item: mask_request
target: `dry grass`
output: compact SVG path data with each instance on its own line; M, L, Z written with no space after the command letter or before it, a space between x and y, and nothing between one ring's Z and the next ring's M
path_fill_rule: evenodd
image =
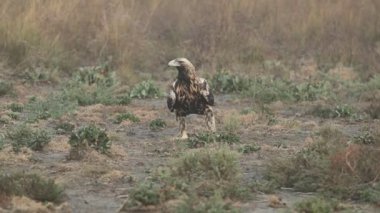
M163 0L140 1L134 0L93 0L45 1L41 0L21 1L5 0L0 2L0 54L7 64L15 70L42 73L53 78L55 69L72 71L74 67L108 61L112 56L112 63L128 81L135 82L139 77L138 72L148 72L160 77L157 71L165 69L167 60L177 56L185 56L192 59L197 66L213 70L224 68L250 72L255 64L259 71L267 60L293 61L290 67L304 65L306 61L296 59L315 58L319 65L324 67L339 62L354 66L359 69L369 71L361 74L367 75L379 68L379 63L376 59L380 53L380 16L378 12L380 5L376 0L349 1L291 0L284 1L270 0L209 1ZM268 70L281 75L283 67L275 65Z

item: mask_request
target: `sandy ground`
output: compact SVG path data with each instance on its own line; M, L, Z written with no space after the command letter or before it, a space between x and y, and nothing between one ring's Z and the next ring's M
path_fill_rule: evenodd
M64 187L67 198L64 206L56 207L55 212L117 212L126 200L130 191L137 183L150 175L157 167L166 165L187 149L184 141L177 141L173 139L178 133L178 128L173 114L168 112L164 99L134 100L129 106L110 106L96 105L85 107L80 107L74 114L65 116L61 120L73 123L77 128L89 123L94 123L107 130L113 143L110 157L92 151L81 161L67 160L70 147L67 142L70 136L62 135L56 135L44 150L40 152L34 152L27 150L19 154L14 154L8 147L0 152L0 171L7 172L21 171L38 173L46 177L52 178ZM261 151L242 155L240 160L244 178L247 183L261 177L264 164L269 157L280 152L293 153L312 139L311 137L319 127L327 124L336 125L348 135L354 135L363 127L370 125L372 121L351 121L343 119L321 119L310 116L305 113L310 107L311 103L301 103L288 106L278 101L268 106L274 113L276 121L268 126L269 118L255 108L249 114L241 114L241 110L252 108L253 103L228 95L219 95L216 99L216 108L217 128L222 129L234 119L238 122L234 125L241 138L241 144L257 144L261 146ZM313 195L293 192L287 189L283 189L272 195L259 194L251 201L242 205L244 212L282 212L285 208L274 208L268 206L272 203L280 202L280 207L289 207L297 201ZM194 115L188 117L188 131L190 135L205 129L204 117ZM113 122L117 113L132 112L142 120L136 124L128 121L117 124ZM150 131L149 126L150 121L157 118L161 118L169 125L161 131ZM51 119L38 123L42 127L51 127L55 121ZM17 198L16 203L28 203ZM368 207L359 205L359 209ZM52 211L51 207L45 211Z

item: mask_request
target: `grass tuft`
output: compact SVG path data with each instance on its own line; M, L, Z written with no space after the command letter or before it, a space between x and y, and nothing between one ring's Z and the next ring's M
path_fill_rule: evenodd
M17 173L15 174L0 174L0 194L10 196L14 195L19 196L26 196L32 199L43 202L60 202L62 198L63 194L63 189L59 186L51 179L44 179L38 175L34 174Z

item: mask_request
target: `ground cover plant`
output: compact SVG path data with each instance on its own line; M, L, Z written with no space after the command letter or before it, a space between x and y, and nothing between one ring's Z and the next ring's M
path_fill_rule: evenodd
M208 132L201 132L191 137L187 140L187 144L189 148L196 148L203 147L209 144L216 143L236 144L240 142L240 140L239 136L232 132L218 132L214 133Z
M156 131L161 130L165 128L166 128L167 124L166 123L163 119L157 118L159 119L152 120L149 125L149 127L152 131Z
M51 137L50 133L45 130L38 130L40 129L34 130L25 124L14 127L6 133L6 138L11 144L15 152L19 152L20 151L22 147L27 147L33 150L37 151L41 151L45 145L49 143L51 139Z
M308 144L293 156L280 158L274 158L268 165L266 176L268 180L276 182L278 186L291 187L298 191L309 192L317 192L343 199L351 199L378 203L379 199L373 199L379 192L377 186L379 182L380 167L374 163L378 160L379 156L380 135L377 129L374 129L371 136L362 136L356 139L357 143L350 143L348 138L340 131L332 127L325 127L320 130L318 138L313 142Z
M114 123L119 124L123 122L124 121L130 121L134 123L136 122L140 122L140 120L135 114L131 113L121 113L123 114L118 114L115 119Z
M15 195L20 196L26 196L32 199L43 202L49 201L50 202L61 202L63 197L63 188L55 183L52 179L46 179L36 174L16 173L12 174L4 173L0 174L0 195L11 196Z
M180 198L180 202L173 208L180 212L196 212L209 211L218 209L223 212L232 212L229 210L237 210L231 206L231 202L225 202L226 197L233 200L247 198L248 191L241 187L241 182L240 169L237 162L238 153L223 147L221 148L205 148L189 151L174 161L170 167L158 169L153 177L137 186L134 190L128 202L123 206L124 210L137 206L141 206L165 204L167 201Z
M91 124L92 125L85 126L72 133L68 142L71 147L69 158L72 159L79 159L83 158L88 149L91 148L103 154L107 154L112 144L106 132L95 125Z

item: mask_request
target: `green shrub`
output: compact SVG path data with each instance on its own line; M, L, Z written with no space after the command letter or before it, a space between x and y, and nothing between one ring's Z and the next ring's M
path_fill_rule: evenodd
M332 95L331 93L332 87L330 83L326 81L321 81L319 82L309 82L297 84L293 84L292 87L291 91L292 95L296 101L314 101L323 98L327 98L331 96Z
M160 203L160 187L151 183L148 184L144 183L133 189L130 195L130 199L134 202L129 205L135 206L138 205L145 205L143 206L150 205L156 205Z
M358 190L359 191L355 194L354 199L359 201L371 203L376 205L380 205L380 186L377 182L377 184L373 186L366 186L362 189Z
M288 157L282 156L273 157L268 164L266 169L265 176L267 180L275 182L277 186L291 187L298 191L309 192L321 192L326 195L333 196L343 199L357 199L364 186L369 186L375 183L378 184L378 175L380 172L380 168L377 163L380 159L380 152L378 147L380 146L380 137L375 134L369 145L366 140L359 143L349 143L349 139L339 131L330 127L320 129L319 136L313 143L309 144L293 155Z
M347 105L337 105L334 107L328 106L318 105L314 107L313 108L309 113L315 116L323 118L349 118L354 117L358 114L355 113L356 110L352 107Z
M73 80L81 84L85 84L90 85L94 84L99 85L103 85L106 87L111 87L117 84L117 82L115 72L111 71L110 72L109 62L106 62L102 64L97 66L93 66L83 67L79 68L75 75L73 76Z
M72 133L69 140L69 143L71 147L70 153L70 157L74 159L79 159L83 157L83 153L87 150L88 147L92 148L101 153L106 154L108 153L112 143L109 139L107 133L96 126L92 124L81 128L77 131Z
M146 181L135 188L132 193L127 203L122 209L128 211L128 207L143 205L158 205L173 199L179 199L179 202L174 206L175 212L235 212L238 210L233 208L227 200L232 200L239 199L244 200L248 198L248 191L241 186L241 175L238 160L238 153L223 147L219 149L199 149L184 153L181 157L177 159L168 167L162 168L158 168L151 179Z
M237 150L240 152L246 154L256 152L260 150L261 150L261 146L260 146L256 144L247 144L242 146Z
M201 133L194 135L196 136L191 137L187 140L187 144L189 148L196 148L203 147L208 144L216 142L219 143L223 143L232 144L241 142L239 136L231 132L223 132L217 133L205 132L201 132Z
M140 122L140 120L135 114L131 113L123 113L118 115L117 115L115 120L114 123L119 124L123 121L128 120L135 123L136 122Z
M131 103L131 99L128 95L118 94L117 90L118 86L118 83L115 72L109 70L109 66L107 62L105 64L97 66L91 67L84 67L80 68L76 75L74 75L69 83L64 87L62 95L71 101L76 103L81 106L93 105L94 104L115 105L113 104L121 105L125 105Z
M14 120L18 120L20 117L20 113L16 112L8 112L7 115L8 116L12 119Z
M143 81L133 87L130 93L130 97L133 98L137 98L141 99L146 98L157 98L161 96L161 93L159 89L151 80L146 80L148 81Z
M0 80L0 97L8 94L12 94L13 92L13 87L11 83L3 82L5 81Z
M63 195L63 189L59 186L52 180L46 180L42 178L36 174L31 174L18 173L14 174L0 174L0 194L10 196L14 195L21 196L26 196L32 199L43 202L49 201L50 202L60 202Z
M20 125L7 132L6 136L11 142L12 147L15 152L19 152L22 147L27 147L32 149L33 150L38 151L42 150L44 146L50 142L51 138L50 134L47 131L43 130L37 130L35 131L26 125Z
M191 197L187 199L183 202L177 207L175 212L180 213L237 213L241 212L238 208L231 206L233 205L229 202L224 201L220 193L215 193L213 196L206 200L201 199L197 197Z
M151 130L155 131L163 129L167 126L166 122L162 119L158 118L160 119L156 119L150 122L149 126Z
M0 134L0 149L1 151L4 147L6 143L5 140L4 136Z
M361 133L354 136L354 142L360 144L368 145L373 144L377 141L376 140L373 134L369 131L365 131L361 132Z
M47 119L51 117L56 118L58 118L67 113L72 111L77 107L76 103L71 101L66 97L60 94L52 94L45 99L39 100L41 99L32 99L29 103L25 105L25 113L29 122L34 122L39 119Z
M59 134L71 134L74 129L75 129L75 125L67 122L62 122L64 123L59 123L54 127L58 135Z
M9 105L8 108L13 112L22 112L24 108L25 107L21 104L15 103L13 103Z
M174 176L182 178L189 181L201 181L202 179L208 181L231 181L236 180L239 169L237 158L239 154L226 148L216 149L207 149L203 148L203 149L192 150L188 152L183 154L177 161L175 165Z
M295 204L295 210L296 208L297 212L318 213L330 213L335 211L333 210L337 207L338 203L333 201L317 197L313 197L304 200L300 202Z
M249 88L251 83L249 79L245 77L238 76L225 71L221 71L223 72L219 72L213 76L211 80L211 84L213 89L213 91L221 93L228 93L239 92L250 89Z

